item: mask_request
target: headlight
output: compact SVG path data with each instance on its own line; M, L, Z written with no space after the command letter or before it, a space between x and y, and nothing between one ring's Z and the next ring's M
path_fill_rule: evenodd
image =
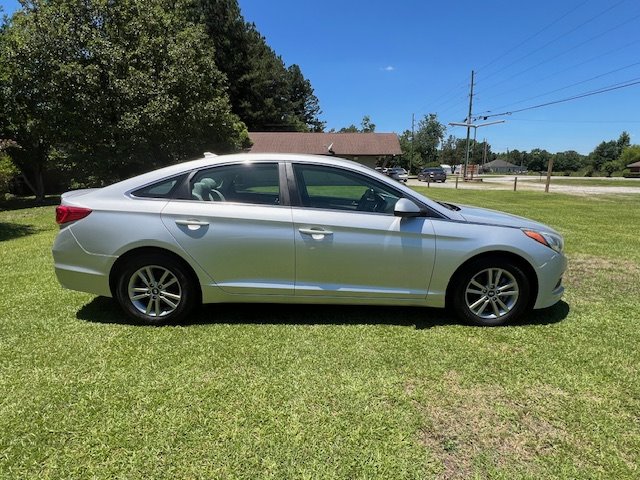
M523 229L523 233L534 240L552 249L557 252L562 253L564 246L563 238L559 235L548 232L540 231L529 230Z

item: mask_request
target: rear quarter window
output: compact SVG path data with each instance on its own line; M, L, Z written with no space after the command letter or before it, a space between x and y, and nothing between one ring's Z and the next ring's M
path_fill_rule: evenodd
M165 179L160 181L133 191L131 194L136 197L143 198L171 198L185 177L185 173L176 177Z

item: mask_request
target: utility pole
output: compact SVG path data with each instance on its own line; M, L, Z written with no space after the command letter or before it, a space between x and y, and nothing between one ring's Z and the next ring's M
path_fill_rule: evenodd
M411 146L409 162L409 174L411 174L412 160L414 152L414 136L415 118L415 114L412 114L412 127Z
M483 156L482 165L484 168L485 162L486 164L487 150L487 144L486 139L487 138L483 139L484 149Z
M465 165L463 173L463 180L466 180L467 176L468 163L469 159L470 139L470 135L472 119L473 96L474 82L474 72L472 69L471 76L471 80L469 100L469 106L468 115L465 123L470 125L467 126L466 145L465 161Z

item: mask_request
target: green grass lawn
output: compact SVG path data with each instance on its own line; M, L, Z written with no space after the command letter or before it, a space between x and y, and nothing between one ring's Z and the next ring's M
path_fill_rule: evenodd
M289 479L363 479L488 478L637 479L640 475L640 216L638 196L578 197L527 192L432 189L418 188L434 198L500 209L550 223L565 235L570 267L565 278L566 300L551 309L534 313L519 325L495 328L465 326L443 311L429 309L310 306L207 306L195 315L189 326L155 328L129 325L112 301L61 289L54 277L50 248L57 229L52 206L0 211L0 479L178 479Z

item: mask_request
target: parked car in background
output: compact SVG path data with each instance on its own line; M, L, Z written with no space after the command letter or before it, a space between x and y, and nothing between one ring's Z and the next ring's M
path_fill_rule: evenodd
M428 167L422 169L419 173L417 178L419 181L434 182L440 182L444 183L447 179L447 175L443 168L439 167Z
M455 167L450 166L452 165L445 164L441 164L440 166L448 176L454 174L454 169Z
M406 183L408 179L408 171L401 167L391 167L393 168L389 168L386 172L387 175L397 181Z
M102 188L71 191L63 194L55 216L60 228L52 248L57 279L65 288L115 298L127 315L138 322L155 325L183 321L199 303L276 303L386 305L449 307L462 319L480 325L497 325L518 319L532 308L545 308L557 303L563 294L562 278L566 265L562 236L550 227L532 220L485 209L434 201L362 164L334 157L285 154L238 154L204 158L163 168Z

